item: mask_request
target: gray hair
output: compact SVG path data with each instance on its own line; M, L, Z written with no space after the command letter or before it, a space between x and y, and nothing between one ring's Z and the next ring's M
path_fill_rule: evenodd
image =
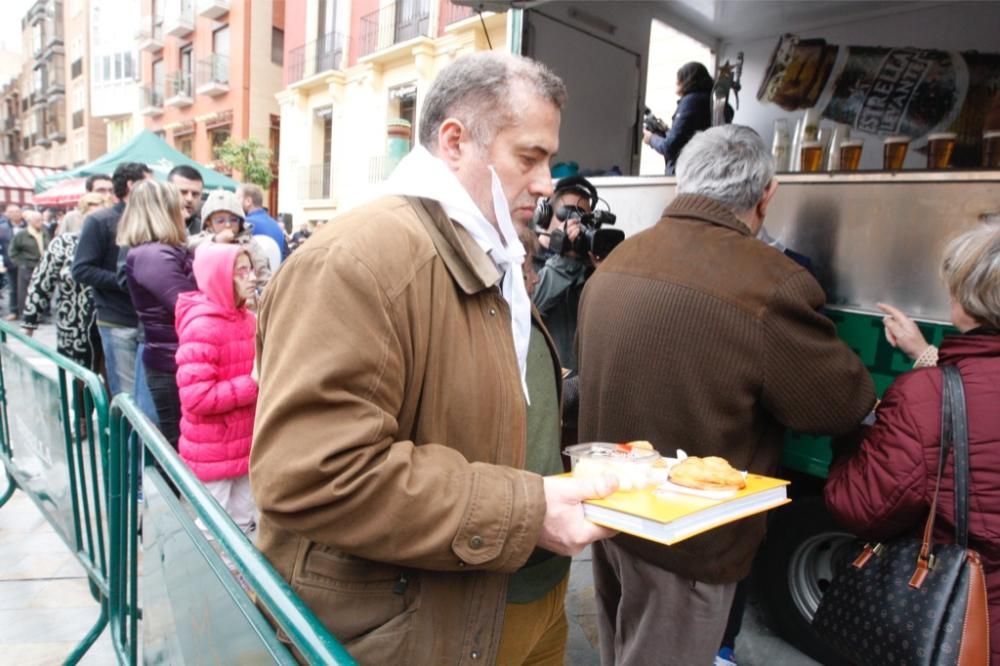
M774 162L761 137L750 127L730 124L714 127L695 134L682 150L676 165L677 193L700 194L716 201L739 213L751 210L762 198L774 175Z
M985 223L954 238L945 248L942 264L942 274L952 296L962 307L966 313L978 322L1000 330L1000 223Z
M80 211L75 209L68 212L63 218L59 227L59 233L64 233L71 234L79 232L82 227L84 216Z
M476 144L480 146L489 145L500 130L517 122L519 110L513 107L513 91L516 81L562 110L567 95L565 86L561 79L544 65L524 57L490 51L462 55L438 74L424 101L419 130L419 142L431 152L436 152L438 131L446 119L453 117L461 121L470 131Z

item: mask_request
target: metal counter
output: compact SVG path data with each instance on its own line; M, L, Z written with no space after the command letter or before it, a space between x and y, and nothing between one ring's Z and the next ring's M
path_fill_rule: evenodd
M955 235L987 219L1000 220L1000 170L975 171L927 171L779 174L780 187L770 205L765 223L769 233L793 249L811 258L831 306L861 312L876 312L876 302L890 302L917 319L946 323L951 315L948 294L939 277L940 258L946 242ZM631 235L654 224L677 191L674 177L600 177L592 180L618 217L618 226Z

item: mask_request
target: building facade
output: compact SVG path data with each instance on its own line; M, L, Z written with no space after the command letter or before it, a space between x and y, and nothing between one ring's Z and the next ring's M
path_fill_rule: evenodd
M122 2L118 0L89 0L89 39L79 36L69 44L71 63L76 63L78 58L83 58L80 66L72 64L72 73L77 76L71 80L71 104L75 127L78 115L85 108L86 94L89 89L89 115L104 128L107 152L113 151L130 140L143 129L143 118L139 113L139 54L134 32L140 23L140 7L138 2Z
M224 172L225 168L218 160L218 148L231 136L241 140L253 137L276 152L278 145L278 106L275 95L281 89L283 49L284 3L273 0L142 0L140 26L137 39L141 55L140 109L146 128L156 132L174 147L199 162Z
M16 86L19 92L20 128L18 161L34 165L67 168L91 161L106 152L104 123L90 113L89 75L88 60L90 19L87 0L37 0L21 20L22 34L23 65Z
M366 198L406 151L419 121L420 103L439 70L463 53L490 48L508 50L507 15L485 13L482 18L467 8L455 6L448 0L287 0L285 22L284 90L280 93L282 149L279 154L278 212L291 214L294 223L327 220L339 210Z

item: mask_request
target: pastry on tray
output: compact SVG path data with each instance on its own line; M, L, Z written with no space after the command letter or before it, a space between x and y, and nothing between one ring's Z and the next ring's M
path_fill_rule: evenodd
M715 456L701 457L690 456L670 468L669 481L675 484L696 489L705 490L742 489L746 484L743 474L731 466L725 459Z

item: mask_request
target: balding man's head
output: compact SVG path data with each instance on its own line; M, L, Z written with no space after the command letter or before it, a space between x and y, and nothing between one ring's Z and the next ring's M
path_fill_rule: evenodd
M5 211L5 215L11 222L16 223L20 223L22 216L22 209L18 206L14 204L11 204L6 207Z
M42 228L44 221L42 213L34 210L24 211L24 218L27 224L37 230Z

